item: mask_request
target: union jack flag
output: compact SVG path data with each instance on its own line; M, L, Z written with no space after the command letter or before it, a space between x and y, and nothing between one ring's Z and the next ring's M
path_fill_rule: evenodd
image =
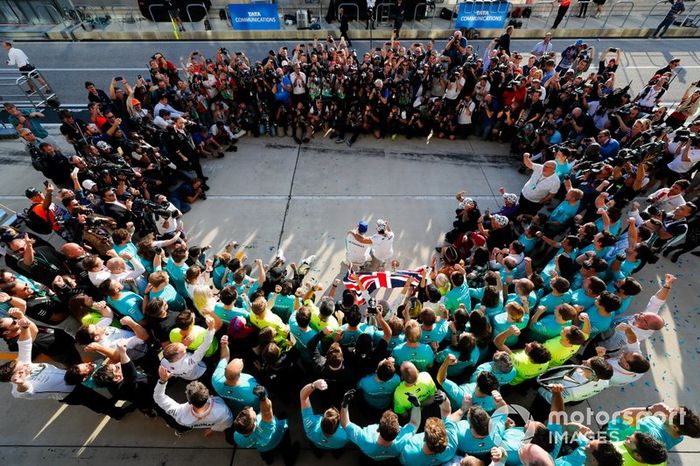
M413 278L416 282L420 282L423 270L423 266L421 268L413 270L382 271L378 272L361 272L353 273L349 268L344 277L343 282L345 288L354 292L356 296L356 300L357 304L363 304L365 300L356 282L358 277L360 282L364 288L370 295L375 292L378 288L402 288L408 279Z

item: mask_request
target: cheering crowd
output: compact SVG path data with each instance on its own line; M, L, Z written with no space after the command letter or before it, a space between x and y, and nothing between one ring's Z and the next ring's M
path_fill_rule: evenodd
M650 364L640 345L667 324L661 310L677 278L668 273L647 304L636 298L644 289L633 274L671 252L671 262L697 246L696 165L700 158L699 87L693 82L673 109L660 105L681 61L673 59L637 91L615 84L622 51L610 47L599 55L580 39L556 54L549 34L527 55L511 50L510 29L479 54L457 30L441 52L433 42L404 45L395 40L361 55L334 38L272 51L259 62L222 48L210 59L195 51L178 66L158 52L149 61L150 76L139 76L132 86L122 75L112 79L107 92L86 81L90 122L61 110L61 144L41 126L42 114L4 105L25 143L33 166L48 178L43 187L28 187L23 229L2 226L5 268L0 271L0 324L4 341L17 358L0 366L0 376L16 398L60 400L120 419L134 411L162 419L178 434L199 427L207 437L220 432L231 445L257 449L268 464L279 455L288 466L295 462L299 447L289 430L303 431L316 455L339 456L350 443L372 460L415 465L664 465L668 452L687 436L700 438L700 419L691 409L650 399L648 406L627 408L602 431L566 420L565 407L649 376ZM350 146L360 137L482 138L506 143L531 176L517 195L501 189L502 207L496 212L484 211L463 191L458 193L454 221L439 240L429 265L402 271L394 257L394 233L388 220L378 220L374 234L363 220L346 235L346 274L324 287L305 279L316 257L289 264L280 250L270 263L249 259L235 241L217 253L188 240L182 216L210 189L201 162L237 150L240 137L291 136L300 145L325 136ZM509 413L508 405L525 397L533 419ZM286 413L299 408L303 425L288 424Z

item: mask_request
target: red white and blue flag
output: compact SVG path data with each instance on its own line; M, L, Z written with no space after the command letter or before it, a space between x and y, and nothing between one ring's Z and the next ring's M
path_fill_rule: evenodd
M346 289L353 291L356 295L356 300L358 304L364 304L364 299L360 290L356 282L358 277L363 287L370 295L380 288L402 288L408 279L415 279L416 282L420 282L422 275L423 267L413 270L382 271L378 272L362 272L352 273L349 269L343 279L343 283Z

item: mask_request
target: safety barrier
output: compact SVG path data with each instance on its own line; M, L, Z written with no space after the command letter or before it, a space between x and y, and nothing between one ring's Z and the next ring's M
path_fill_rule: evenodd
M626 17L618 27L624 27L630 15L634 8L635 4L632 0L620 0L612 4L604 21L602 27L605 28L608 23L613 12L617 6L628 6Z
M538 2L529 5L531 9L531 13L523 27L528 28L533 17L537 17L537 8L541 6L548 7L543 10L548 12L544 15L545 27L549 18L553 16L554 7L556 4L556 2L552 0L546 0Z
M192 21L192 17L190 12L190 8L194 7L197 8L201 8L204 10L205 14L204 20L208 19L208 10L205 4L203 3L199 3L201 4L189 4L187 5L185 10L190 24L190 27L194 28L194 22Z

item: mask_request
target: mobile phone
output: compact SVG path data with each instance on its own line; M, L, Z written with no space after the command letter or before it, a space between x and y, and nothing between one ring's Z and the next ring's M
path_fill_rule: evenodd
M137 79L141 80L142 79L142 75L140 73L138 76L137 74Z
M121 156L123 156L123 149L120 147L117 148L117 153Z
M48 187L50 183L48 180L45 180L43 183L45 187Z
M124 79L122 78L124 77L118 76L114 78L116 82L117 81L121 81Z
M241 51L237 51L236 53L235 51L235 55L240 56L242 55L242 52Z
M195 56L199 55L199 52L197 51L195 51L190 55Z
M618 49L616 48L612 48L612 46L609 50L614 53L618 51Z

